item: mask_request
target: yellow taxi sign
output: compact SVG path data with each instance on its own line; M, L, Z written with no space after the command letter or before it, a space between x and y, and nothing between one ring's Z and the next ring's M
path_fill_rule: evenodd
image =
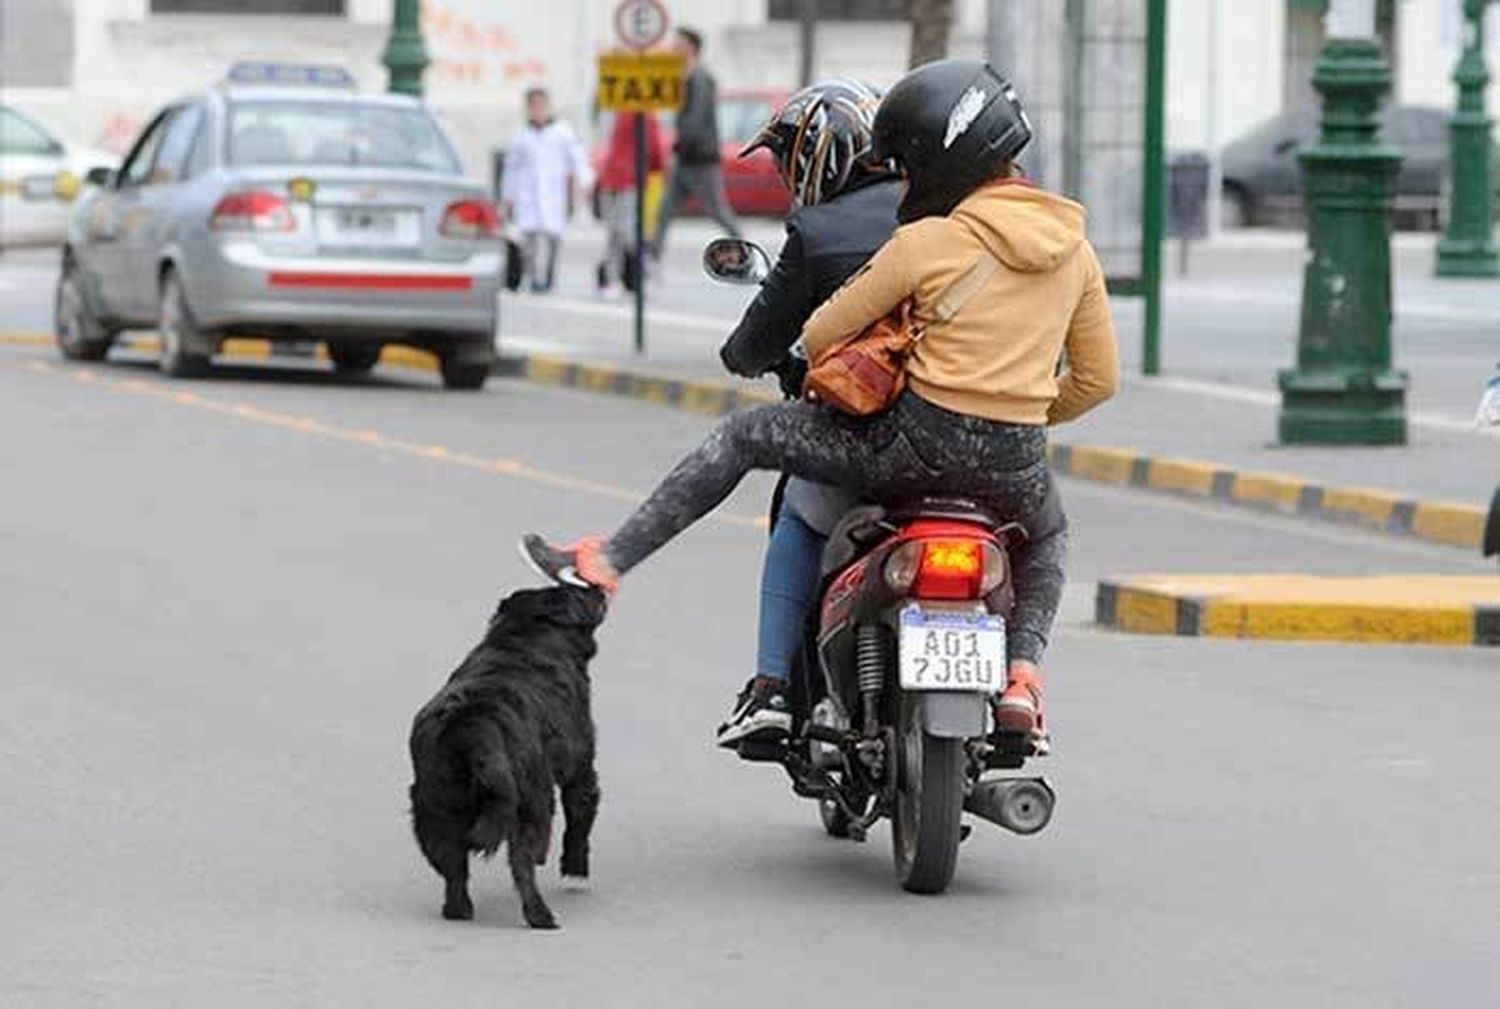
M599 55L597 101L601 108L621 112L637 112L675 110L682 105L685 62L680 55L664 52L636 53L612 52Z

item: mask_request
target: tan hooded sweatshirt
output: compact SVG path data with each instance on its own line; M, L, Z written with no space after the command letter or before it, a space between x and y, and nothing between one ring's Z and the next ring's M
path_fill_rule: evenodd
M1084 235L1084 209L1075 202L1020 182L989 184L967 197L948 217L929 217L897 229L866 267L815 312L804 327L803 340L809 359L860 331L910 297L925 331L907 367L911 389L925 399L955 412L1025 425L1055 424L1075 419L1115 394L1118 369L1116 335L1100 263ZM939 303L965 278L991 267L989 256L999 265L949 319L940 318ZM1065 349L1069 367L1059 376L1056 369Z

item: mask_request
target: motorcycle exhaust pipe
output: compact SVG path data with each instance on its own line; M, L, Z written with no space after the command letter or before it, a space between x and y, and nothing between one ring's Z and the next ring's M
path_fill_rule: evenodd
M1032 835L1044 829L1050 821L1056 802L1055 792L1044 778L1028 779L998 779L976 783L965 798L963 810L1020 835Z

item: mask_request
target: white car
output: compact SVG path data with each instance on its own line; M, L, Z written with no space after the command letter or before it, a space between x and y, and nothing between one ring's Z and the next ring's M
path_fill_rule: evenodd
M71 149L29 117L9 106L0 104L0 247L27 245L61 245L66 237L71 206L82 188L91 169L112 169L118 164L118 159L106 153L82 148Z

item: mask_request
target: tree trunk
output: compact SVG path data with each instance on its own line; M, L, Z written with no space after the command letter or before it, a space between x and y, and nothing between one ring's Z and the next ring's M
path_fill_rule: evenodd
M908 10L912 28L909 66L913 68L947 57L949 40L954 18L954 0L908 0Z
M800 0L799 36L800 48L800 86L805 88L811 84L814 72L816 51L816 28L818 17L818 0Z

